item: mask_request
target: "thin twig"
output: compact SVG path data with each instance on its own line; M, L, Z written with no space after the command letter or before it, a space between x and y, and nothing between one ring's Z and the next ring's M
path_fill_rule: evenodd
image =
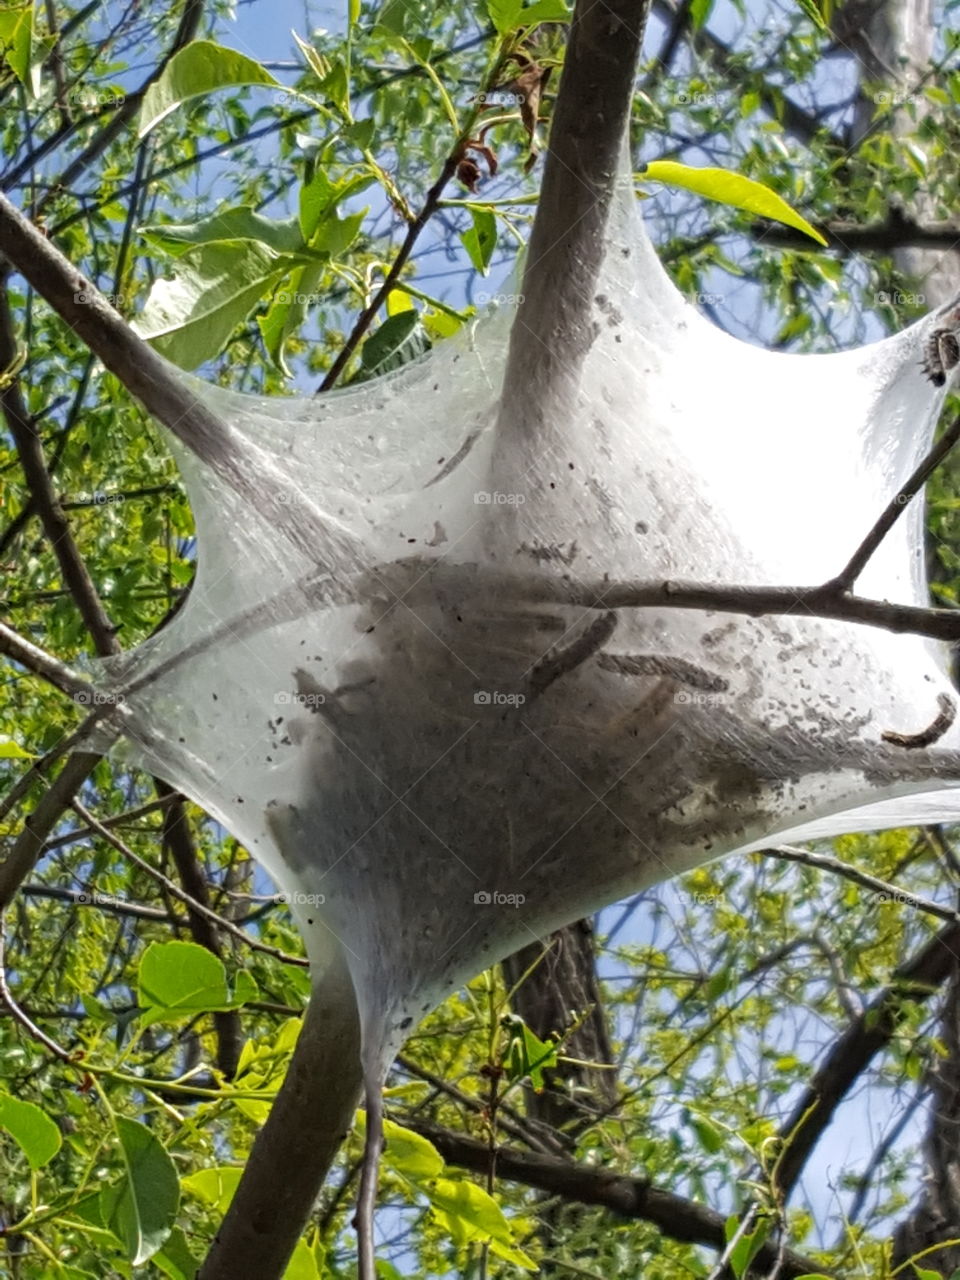
M274 957L284 963L300 967L310 967L306 959L292 955L253 938L235 924L196 899L163 873L137 854L124 842L117 837L78 800L73 800L70 807L87 823L88 827L136 866L152 878L174 897L185 904L189 909L203 916L251 948Z
M73 1056L37 1026L18 1004L11 991L7 979L5 965L5 934L2 916L0 914L0 1002L9 1012L13 1019L25 1029L30 1037L42 1045L58 1059L73 1066L77 1065Z
M832 873L882 895L884 900L900 902L950 923L960 923L960 912L951 908L944 907L930 899L910 892L878 877L866 873L835 857L781 844L761 851L764 856L798 863Z
M958 416L931 449L890 501L835 581L840 588L848 590L852 588L886 535L912 500L922 491L924 484L939 464L944 460L960 439L960 416Z

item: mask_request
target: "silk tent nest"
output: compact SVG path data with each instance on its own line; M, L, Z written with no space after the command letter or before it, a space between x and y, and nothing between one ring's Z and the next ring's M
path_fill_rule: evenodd
M397 373L315 399L243 396L189 378L189 386L270 474L270 501L251 505L215 470L175 444L197 523L198 573L185 607L162 633L95 672L132 761L186 793L239 839L287 895L308 949L317 990L334 964L347 965L360 1016L368 1097L415 1022L474 974L526 943L649 884L726 853L953 817L960 811L960 748L945 647L921 637L814 617L803 607L775 616L629 605L629 584L688 579L724 585L786 585L829 580L927 451L944 397L956 380L959 302L876 344L839 354L793 356L760 350L720 332L676 291L650 245L626 160L606 232L586 351L576 377L503 393L515 308L500 307ZM925 605L922 510L914 501L881 543L858 581L865 596ZM318 532L293 544L270 518L270 504ZM520 428L535 404L538 438Z

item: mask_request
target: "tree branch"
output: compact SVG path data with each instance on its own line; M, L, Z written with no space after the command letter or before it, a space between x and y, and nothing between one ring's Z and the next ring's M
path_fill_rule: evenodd
M904 997L918 1003L928 1000L953 972L960 947L960 924L952 923L940 931L912 958L896 969L889 985L866 1007L861 1016L834 1041L813 1078L780 1130L785 1147L778 1163L777 1191L785 1202L796 1184L815 1146L832 1121L837 1108L876 1055L890 1043L899 1025L899 1008Z
M303 501L289 503L291 483L265 452L252 445L208 409L164 360L140 339L83 275L17 211L4 196L0 196L0 243L7 258L150 413L232 488L248 507L258 512L312 563L346 567L360 565L363 552L351 534L326 517L303 496Z
M349 1129L361 1092L360 1030L352 984L340 953L314 988L288 1071L266 1122L258 1134L235 1195L208 1254L197 1275L197 1280L235 1280L243 1276L272 1280L281 1275L301 1233L323 1179Z
M682 1243L698 1244L721 1250L725 1247L725 1216L694 1201L653 1186L648 1180L535 1153L525 1153L509 1147L498 1147L496 1154L497 1176L577 1203L601 1207L622 1218L650 1222L669 1238ZM431 1140L447 1162L485 1175L491 1161L487 1144L419 1120L407 1120L408 1126ZM791 1250L786 1250L782 1278L788 1280L813 1272L828 1274L819 1263ZM772 1267L781 1252L775 1240L763 1244L754 1260L755 1269Z
M542 438L542 422L550 409L528 393L531 385L561 390L577 383L580 369L593 340L591 318L595 288L605 250L605 232L616 189L620 153L630 114L635 73L649 8L649 0L606 0L603 4L579 3L575 6L552 123L539 203L528 246L520 303L512 328L501 402L511 406L511 427L532 443ZM549 330L549 343L541 336Z
M887 253L906 247L954 250L960 247L960 225L951 221L934 221L921 223L907 216L896 207L892 207L885 221L871 225L840 221L813 224L830 243L830 247L853 253L874 252ZM753 235L765 245L809 250L813 248L809 237L782 224L759 222L752 226Z

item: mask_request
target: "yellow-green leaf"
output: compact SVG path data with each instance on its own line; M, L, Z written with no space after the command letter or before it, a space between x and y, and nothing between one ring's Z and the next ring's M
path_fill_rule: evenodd
M669 161L653 161L641 173L642 178L658 181L692 191L709 199L794 227L825 247L827 242L815 228L769 187L736 173L713 167L699 168Z

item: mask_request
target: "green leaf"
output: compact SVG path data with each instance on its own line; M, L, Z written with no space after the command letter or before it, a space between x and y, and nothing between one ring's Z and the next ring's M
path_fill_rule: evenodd
M570 20L572 10L561 0L535 0L535 3L526 8L521 9L518 15L517 26L522 27L532 26L548 22L565 22Z
M409 5L408 0L385 0L378 13L375 24L393 35L403 35L407 19L409 15Z
M534 26L547 22L563 22L570 20L571 12L563 0L537 0L531 5L524 8L521 0L487 0L487 12L499 35L506 35L521 28Z
M304 40L294 31L293 36L306 62L315 75L321 80L329 73L330 67L329 61L316 49L310 44Z
M913 1268L916 1274L916 1280L942 1280L942 1273L928 1268L922 1268L913 1263Z
M163 355L184 369L194 369L220 352L236 328L244 322L262 296L290 270L294 263L253 241L218 241L192 248L177 260L175 277L154 282L142 313L136 318L133 328Z
M411 1180L417 1182L438 1176L444 1169L445 1163L440 1153L428 1139L394 1122L384 1119L383 1126L384 1145L383 1159L391 1167Z
M485 276L497 242L497 227L496 218L491 210L480 207L471 207L472 226L462 234L460 238L475 268Z
M699 30L708 19L713 8L714 4L714 0L692 0L692 3L690 12L692 24L695 30Z
M27 751L12 740L4 735L0 735L0 759L32 759L37 758L35 754Z
M263 85L280 88L280 83L259 63L243 54L207 40L197 40L187 45L172 57L161 75L146 91L141 109L138 136L142 138L161 121L185 101L227 87L246 85Z
M0 1127L8 1133L22 1150L33 1170L39 1170L56 1155L62 1144L61 1132L55 1122L38 1106L31 1102L14 1098L7 1094L0 1094Z
M192 224L152 224L140 228L140 233L151 243L175 255L182 254L188 247L216 241L255 241L278 253L298 254L308 252L296 217L278 221L262 215L250 206L237 206L224 209L209 217Z
M738 1280L744 1276L749 1265L769 1234L772 1220L764 1218L759 1221L753 1232L741 1236L731 1252L729 1261L730 1266ZM725 1237L728 1242L733 1239L740 1227L740 1222L736 1215L732 1215L725 1222Z
M180 1227L174 1227L160 1251L154 1254L151 1260L155 1267L171 1280L193 1280L200 1265L200 1261L194 1257L190 1250L185 1234Z
M325 1280L325 1271L322 1264L322 1251L318 1252L302 1238L298 1241L287 1267L283 1273L282 1280Z
M512 1230L496 1201L481 1187L469 1181L438 1178L419 1185L427 1195L434 1209L441 1213L455 1239L464 1242L473 1239L489 1239L492 1249L502 1257L507 1257L516 1265L526 1269L537 1270L536 1264L514 1245Z
M418 313L414 310L405 310L387 318L365 342L361 354L361 363L367 371L372 372L380 368L412 335L419 321Z
M311 246L314 251L328 254L331 259L335 260L342 257L356 238L369 209L365 209L341 218L333 208L320 219L311 241Z
M798 0L799 6L802 10L814 23L819 30L823 31L827 31L828 27L820 8L815 0Z
M34 25L34 4L28 3L0 7L0 46L4 60L30 95L35 99L41 92L41 71L43 62L55 42L55 36L38 37Z
M513 31L519 25L517 19L522 7L522 0L487 0L487 12L498 34L505 35Z
M184 1192L194 1196L221 1214L226 1211L235 1193L243 1172L242 1167L232 1166L220 1166L202 1170L183 1178L181 1186Z
M309 180L301 186L299 194L299 222L303 239L315 247L315 237L322 221L329 216L336 218L336 208L344 200L369 186L376 178L369 172L358 173L338 183L332 183L319 164Z
M172 1230L179 1205L179 1186L176 1169L170 1156L151 1130L139 1122L117 1115L114 1124L122 1154L126 1174L118 1186L105 1186L101 1192L101 1212L103 1224L122 1241L128 1260L137 1265L152 1257L162 1246Z
M505 1015L502 1021L510 1036L510 1041L505 1054L505 1063L508 1079L513 1082L528 1076L535 1091L541 1092L545 1085L543 1071L557 1066L556 1046L553 1041L543 1041L536 1036L519 1015Z
M320 89L325 96L337 109L344 118L351 120L348 73L344 62L337 60L332 66L321 82Z
M724 1136L720 1130L704 1117L698 1116L691 1116L690 1123L703 1147L708 1153L713 1154L721 1150L724 1143Z
M769 188L742 175L711 167L698 168L670 161L655 161L648 164L642 172L642 177L687 189L705 197L796 228L823 246L828 242L805 219Z
M221 961L207 949L193 942L173 941L165 943L151 943L144 952L138 971L138 998L142 1008L141 1025L146 1026L161 1020L175 1021L193 1017L199 1012L234 1008L257 992L256 987L248 974L241 993L239 979L237 995L231 997L227 986L226 971Z

